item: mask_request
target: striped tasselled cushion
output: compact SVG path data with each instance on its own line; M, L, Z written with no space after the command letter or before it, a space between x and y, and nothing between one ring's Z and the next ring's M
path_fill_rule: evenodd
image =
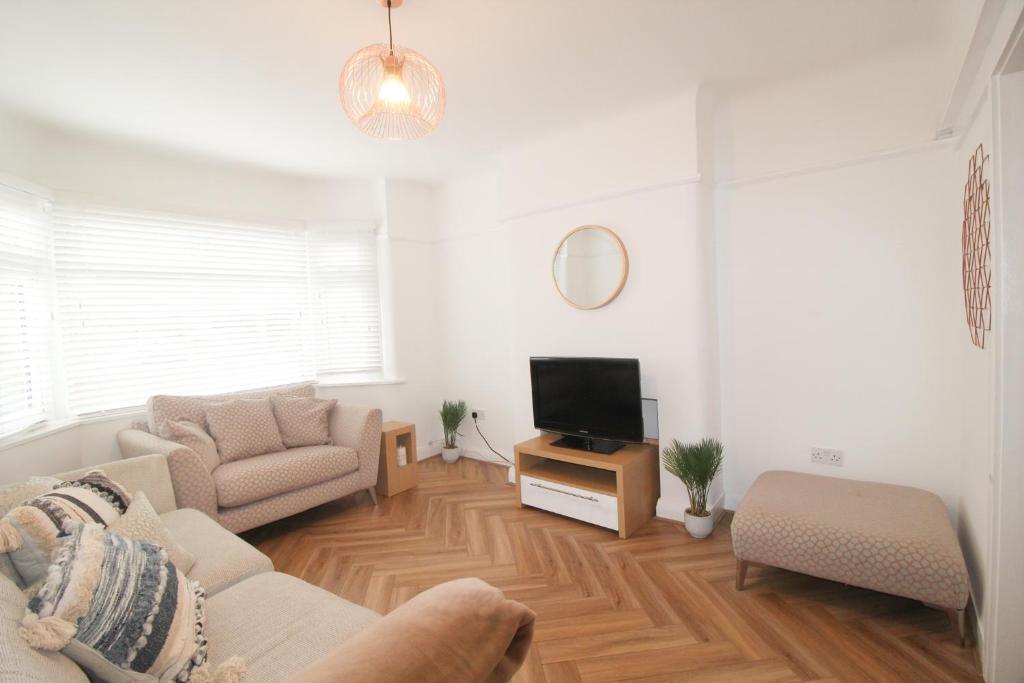
M95 524L70 524L41 587L28 604L19 634L34 648L64 653L97 679L105 681L208 681L212 679L206 663L207 643L204 633L204 592L197 582L190 581L169 561L165 550L159 546L124 537Z
M44 578L54 551L58 544L58 536L68 522L91 523L107 526L126 512L132 499L125 490L99 470L94 470L77 480L59 483L50 490L26 501L7 512L0 522L0 552L9 553L14 566L26 585L31 585Z

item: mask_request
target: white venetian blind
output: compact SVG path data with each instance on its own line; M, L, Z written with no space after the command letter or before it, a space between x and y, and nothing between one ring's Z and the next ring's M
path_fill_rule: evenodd
M10 434L47 419L50 413L49 345L50 329L50 293L51 261L47 202L24 192L0 186L0 436Z
M306 235L299 230L117 210L58 208L54 211L54 241L59 322L67 403L71 413L83 414L141 405L152 394L221 392L301 381L315 377Z
M376 236L369 227L362 229L318 227L310 232L310 263L317 337L317 370L319 375L381 371L382 365L381 314L378 280Z

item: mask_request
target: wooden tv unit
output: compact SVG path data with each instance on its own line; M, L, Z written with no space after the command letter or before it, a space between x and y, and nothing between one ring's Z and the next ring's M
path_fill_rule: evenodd
M560 435L545 434L515 445L517 504L543 509L617 531L621 538L627 538L655 515L656 504L660 493L658 443L629 444L609 455L552 446Z

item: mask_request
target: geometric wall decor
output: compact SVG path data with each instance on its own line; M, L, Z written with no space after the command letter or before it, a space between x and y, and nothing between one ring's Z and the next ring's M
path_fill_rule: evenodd
M992 277L991 259L990 181L986 176L988 158L980 143L968 164L968 175L964 190L963 207L964 213L962 227L962 275L966 318L973 344L980 348L985 349L986 334L992 329L991 283Z

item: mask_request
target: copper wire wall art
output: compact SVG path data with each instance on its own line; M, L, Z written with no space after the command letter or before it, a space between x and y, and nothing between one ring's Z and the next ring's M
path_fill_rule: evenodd
M986 334L992 329L992 312L990 291L992 275L991 263L990 180L985 176L989 157L984 153L983 146L979 144L968 164L968 175L964 190L963 207L964 213L962 227L962 273L966 318L974 346L985 349Z

